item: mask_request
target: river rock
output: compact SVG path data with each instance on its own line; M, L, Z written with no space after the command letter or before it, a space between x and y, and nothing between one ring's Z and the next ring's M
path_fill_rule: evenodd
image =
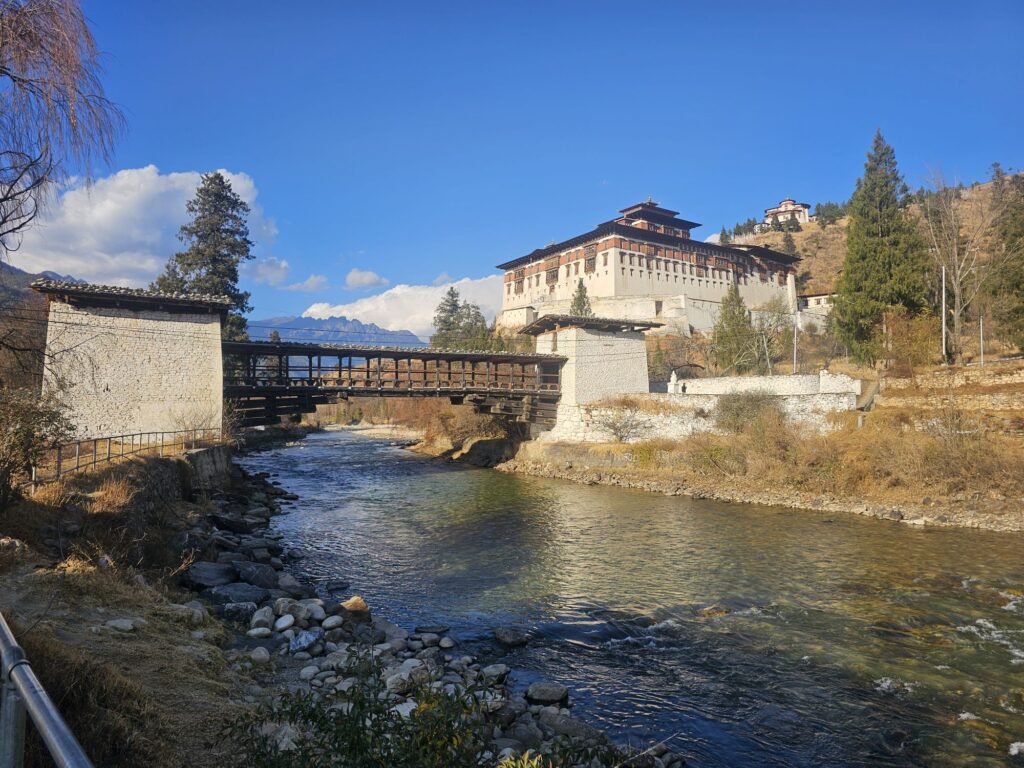
M217 528L235 533L244 534L252 533L267 525L265 520L258 517L235 515L230 515L218 513L211 513L209 518Z
M270 596L266 589L253 585L239 582L214 587L204 592L214 604L249 602L258 604L263 602Z
M530 639L529 634L520 630L504 627L500 627L495 629L493 633L496 640L503 645L509 647L518 647L526 645Z
M540 713L538 720L540 725L551 729L555 734L572 738L578 738L593 740L600 738L601 732L586 723L576 718L556 712L545 710Z
M440 649L450 649L455 647L455 641L451 637L445 636L440 639L439 644Z
M342 616L334 615L325 618L321 624L322 628L326 631L332 630L342 626L344 622L344 618Z
M261 647L257 647L250 652L250 658L253 663L258 664L265 664L270 662L270 654L267 648Z
M317 627L316 628L304 630L291 639L289 643L289 652L294 654L307 651L318 643L323 641L324 633L321 628Z
M292 627L295 623L295 618L291 613L286 613L276 619L273 625L274 632L283 632Z
M341 603L341 607L350 612L360 613L369 612L369 606L361 596L356 595Z
M306 681L312 680L320 671L318 666L314 664L302 668L299 676L301 680Z
M419 634L432 634L443 635L449 631L449 627L444 625L424 625L415 627L415 632Z
M295 598L301 598L308 594L308 590L292 575L286 572L282 572L277 575L277 588L282 590Z
M145 624L141 620L125 618L113 619L106 622L104 626L109 629L119 632L126 633L134 632L137 628L137 624Z
M228 603L224 605L224 617L229 620L241 623L249 623L257 609L257 604L254 602L242 602L240 603Z
M268 627L254 627L246 632L246 635L251 638L258 639L266 639L271 637L273 633L272 629Z
M415 700L410 699L391 708L391 711L395 712L405 719L409 718L414 710L417 708L418 704Z
M498 663L484 667L481 671L484 677L489 680L497 682L501 682L506 678L510 671L509 667L507 665Z
M530 685L526 692L526 698L530 703L543 705L554 704L559 704L567 701L568 697L568 689L563 685L555 682L539 681Z
M250 620L250 627L257 628L263 627L268 628L272 626L274 619L273 607L269 606L264 606L254 612Z
M186 570L182 579L185 585L198 591L231 583L236 580L235 571L231 564L204 562L196 562Z
M267 589L272 589L278 587L279 583L278 574L271 566L247 561L236 561L233 566L238 575L239 580Z

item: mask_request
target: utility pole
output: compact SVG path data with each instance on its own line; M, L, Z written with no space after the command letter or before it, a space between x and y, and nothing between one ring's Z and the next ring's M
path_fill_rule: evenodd
M797 350L799 326L798 323L798 314L795 310L793 314L793 368L792 372L794 375L798 373L797 362Z
M942 357L944 366L947 362L947 331L946 324L947 320L946 315L946 268L943 264L941 273L942 275L941 301L942 309Z

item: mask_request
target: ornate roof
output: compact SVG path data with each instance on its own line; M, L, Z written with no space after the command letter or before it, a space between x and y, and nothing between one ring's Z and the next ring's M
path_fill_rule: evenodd
M561 328L581 328L604 331L619 332L642 331L662 327L663 323L647 321L553 314L548 314L540 317L519 331L522 334L535 336Z
M146 306L153 308L168 306L180 308L201 308L225 311L235 303L229 296L220 295L169 292L45 279L40 278L32 282L30 287L37 292L64 297L79 303L121 306L125 305Z

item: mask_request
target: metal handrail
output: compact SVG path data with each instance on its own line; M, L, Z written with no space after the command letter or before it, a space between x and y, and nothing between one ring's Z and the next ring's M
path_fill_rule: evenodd
M24 761L25 730L27 713L58 768L93 768L93 765L36 676L4 617L0 612L0 658L2 662L0 696L0 768L21 768Z
M220 428L206 428L155 432L145 432L90 438L54 446L50 449L51 459L45 464L37 464L32 467L30 477L24 485L34 487L41 484L58 480L65 475L83 470L93 469L100 465L114 462L130 456L151 452L161 456L183 453L204 443L219 443L223 436Z

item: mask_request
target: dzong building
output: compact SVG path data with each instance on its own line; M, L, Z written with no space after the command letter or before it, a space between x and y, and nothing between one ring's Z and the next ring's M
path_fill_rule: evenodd
M545 314L567 314L579 281L583 280L595 316L646 321L655 319L673 330L685 333L710 330L718 317L718 309L729 285L735 283L748 308L753 309L780 298L791 312L797 309L795 282L797 257L752 244L721 245L691 240L691 230L701 226L650 200L620 210L621 215L583 234L544 247L496 267L504 271L502 310L496 323L503 328L522 328Z

